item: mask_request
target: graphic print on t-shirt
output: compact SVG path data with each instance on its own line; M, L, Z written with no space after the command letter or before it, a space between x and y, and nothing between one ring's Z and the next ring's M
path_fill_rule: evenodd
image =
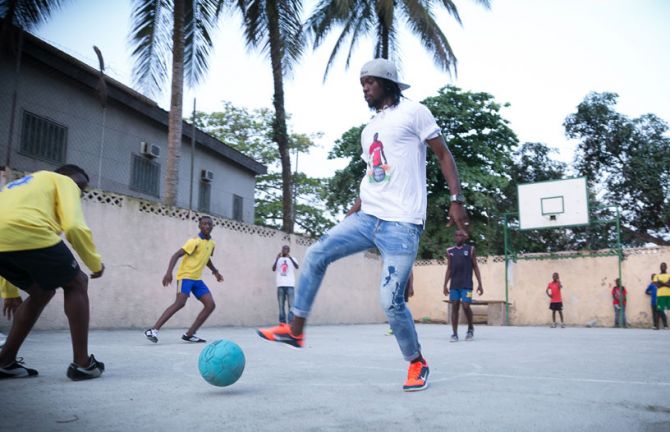
M280 275L283 276L287 276L288 272L288 268L289 268L288 264L286 260L284 260L280 266Z
M368 178L371 183L379 183L385 181L389 181L391 176L390 174L391 168L388 164L384 151L383 143L378 138L378 133L374 133L373 141L369 148L369 157L367 162L368 168L367 174Z

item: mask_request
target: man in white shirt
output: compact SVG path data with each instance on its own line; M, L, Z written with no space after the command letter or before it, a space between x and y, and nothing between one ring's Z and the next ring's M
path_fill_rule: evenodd
M360 195L344 220L330 230L309 248L298 283L291 325L262 329L257 332L261 338L301 348L304 344L303 328L328 265L335 260L372 248L377 248L382 255L383 263L380 291L381 303L405 360L410 362L407 379L403 387L403 391L418 391L427 388L429 369L422 353L412 316L405 303L404 290L412 270L426 216L427 195L426 182L426 147L430 147L436 155L451 194L451 203L449 211L450 224L456 224L459 229L466 230L468 222L457 169L451 153L440 133L440 129L430 111L421 104L405 99L401 92L410 86L399 81L396 66L386 59L375 59L365 64L361 70L360 82L365 100L375 115L361 133L362 156L368 167L360 185Z
M292 321L293 317L291 310L294 300L295 274L295 270L299 268L298 264L295 258L290 255L290 246L284 245L281 252L278 254L272 267L272 271L276 273L277 296L279 308L279 326L286 325ZM288 302L288 320L285 306Z

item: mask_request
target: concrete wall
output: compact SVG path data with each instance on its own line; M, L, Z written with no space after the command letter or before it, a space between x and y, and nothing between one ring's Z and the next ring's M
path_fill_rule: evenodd
M196 215L180 209L173 209L123 196L94 191L88 193L83 203L85 214L106 267L104 276L89 283L92 328L146 328L152 325L167 306L174 300L176 286L162 287L161 282L171 256L188 238L197 234ZM207 321L206 326L250 326L272 324L278 321L275 278L271 267L283 244L290 244L293 255L302 263L309 243L306 239L269 229L216 218L213 238L217 245L213 259L226 281L218 284L208 270L203 273L203 278L212 291L218 307ZM382 263L376 255L357 254L330 265L309 321L314 324L382 323L386 320L379 304L378 290ZM63 312L63 290L59 290L36 325L38 329L67 328L67 322ZM200 310L201 304L193 298L165 326L187 328ZM8 325L3 319L0 330Z
M551 313L548 308L549 302L545 290L553 272L559 272L563 288L564 317L568 325L583 325L594 320L598 326L612 326L614 319L611 292L614 281L618 276L617 257L598 257L545 260L521 260L510 265L509 297L510 303L510 324L515 325L543 325L551 323ZM634 326L647 327L651 325L650 299L644 292L650 281L650 275L659 271L660 262L670 262L670 247L643 249L626 249L622 268L622 281L628 292L627 320ZM446 308L442 291L446 262L418 262L414 269L415 279L415 296L410 301L410 307L416 319L424 317L438 321L446 321ZM484 257L479 264L485 293L482 297L475 295L475 299L488 300L505 300L504 263L502 257Z

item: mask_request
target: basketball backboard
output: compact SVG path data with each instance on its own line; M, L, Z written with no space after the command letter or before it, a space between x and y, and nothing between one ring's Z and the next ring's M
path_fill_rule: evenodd
M518 185L518 204L520 229L525 230L585 225L589 223L588 199L586 177L575 178Z

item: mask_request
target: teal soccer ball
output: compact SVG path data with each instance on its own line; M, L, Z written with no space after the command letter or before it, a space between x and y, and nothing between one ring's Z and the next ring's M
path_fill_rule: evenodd
M228 386L236 382L243 373L245 365L245 357L241 348L234 342L227 340L218 340L207 345L202 351L200 355L198 364L200 373L204 380L215 386L223 387Z

